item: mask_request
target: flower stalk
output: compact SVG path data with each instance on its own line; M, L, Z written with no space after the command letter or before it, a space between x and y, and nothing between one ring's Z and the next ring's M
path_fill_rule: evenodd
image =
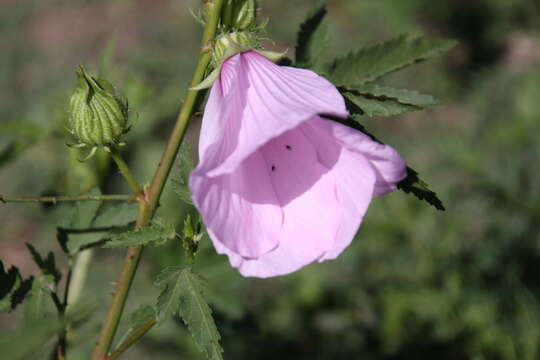
M203 0L205 13L207 19L202 39L201 52L183 105L180 111L174 128L151 183L146 192L146 202L139 202L139 213L136 224L136 228L141 228L147 225L152 218L158 206L160 197L188 126L189 121L204 93L190 88L200 83L203 79L211 59L212 42L215 37L222 5L222 0ZM136 246L128 249L122 270L114 291L112 302L101 330L100 335L92 356L92 360L101 360L106 356L115 334L125 303L134 276L143 250L143 246Z
M10 196L0 195L0 202L7 203L51 203L55 204L59 202L93 201L136 201L136 195L87 195L65 196L36 196L38 197L30 196Z

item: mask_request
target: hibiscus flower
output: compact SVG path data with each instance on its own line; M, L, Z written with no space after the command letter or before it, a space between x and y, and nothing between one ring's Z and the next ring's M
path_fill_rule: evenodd
M323 261L336 258L353 240L372 198L393 191L406 174L406 163L392 147L378 143L359 131L327 119L322 114L345 119L348 115L344 100L334 85L313 71L277 65L255 51L245 51L231 56L222 63L219 75L212 87L204 113L199 146L199 163L190 176L190 187L195 205L200 212L216 251L227 255L231 264L244 276L269 277L291 273L315 261Z

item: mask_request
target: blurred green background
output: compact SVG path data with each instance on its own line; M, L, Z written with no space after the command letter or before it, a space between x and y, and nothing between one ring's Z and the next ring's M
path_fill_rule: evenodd
M312 265L290 276L266 280L244 279L205 243L195 266L209 281L209 295L227 359L425 359L516 360L540 359L540 164L540 2L528 0L330 0L328 5L332 55L408 32L457 38L461 44L441 59L416 65L386 78L385 83L433 94L444 102L441 107L388 119L365 119L365 126L382 140L395 146L440 196L448 209L442 213L400 191L374 201L353 244L335 261ZM105 161L79 164L65 146L64 128L68 99L75 86L74 68L80 64L109 78L129 99L134 125L124 152L140 181L148 181L156 167L195 62L201 29L187 10L199 8L198 0L91 1L87 0L1 0L0 11L0 193L16 195L76 193L98 181L107 193L128 192L116 170ZM50 206L9 204L0 206L0 256L6 265L16 264L25 276L38 272L23 243L30 242L43 251L53 250L65 270L65 261L54 236L58 213ZM110 300L109 292L123 259L123 250L97 249L81 297L96 310L73 334L70 359L85 359ZM179 319L156 328L126 354L126 359L203 359ZM313 1L261 0L261 17L270 19L267 31L276 49L293 51L297 29ZM158 293L151 281L164 266L184 261L180 243L172 241L168 246L147 249L125 314L140 304L153 302ZM185 210L169 184L159 212L162 217L179 224ZM0 328L7 332L20 328L21 309L9 315L0 314ZM194 141L196 125L187 140ZM47 349L32 359L46 357ZM95 167L101 175L94 179Z

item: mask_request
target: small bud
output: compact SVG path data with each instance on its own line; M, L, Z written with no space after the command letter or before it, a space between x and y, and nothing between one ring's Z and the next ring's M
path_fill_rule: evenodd
M247 30L256 27L256 19L257 5L256 0L226 0L226 1L223 7L222 16L222 24L227 28L237 30Z
M184 219L183 235L182 237L183 243L183 247L186 254L186 258L188 263L193 263L194 258L197 251L199 243L203 235L202 232L202 221L199 214L198 219L194 220L189 213Z
M83 147L88 146L92 147L91 153L85 160L92 156L99 147L109 150L111 146L120 145L119 139L128 130L127 126L128 110L127 103L120 98L110 83L103 79L97 79L87 74L82 66L77 72L78 84L76 89L70 100L70 105L69 130L78 140L76 147Z

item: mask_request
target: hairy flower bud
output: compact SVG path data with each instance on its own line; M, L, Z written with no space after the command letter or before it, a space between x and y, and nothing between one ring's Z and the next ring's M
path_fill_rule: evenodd
M222 12L222 24L227 28L237 30L247 30L256 27L256 19L257 5L256 0L226 0Z
M127 124L128 112L127 103L120 98L110 83L103 79L96 79L88 74L81 66L77 72L78 84L76 89L70 100L70 104L69 131L78 139L79 143L75 146L80 147L91 146L92 150L88 158L92 156L98 147L102 147L108 151L110 146L119 145L119 139L127 130Z

